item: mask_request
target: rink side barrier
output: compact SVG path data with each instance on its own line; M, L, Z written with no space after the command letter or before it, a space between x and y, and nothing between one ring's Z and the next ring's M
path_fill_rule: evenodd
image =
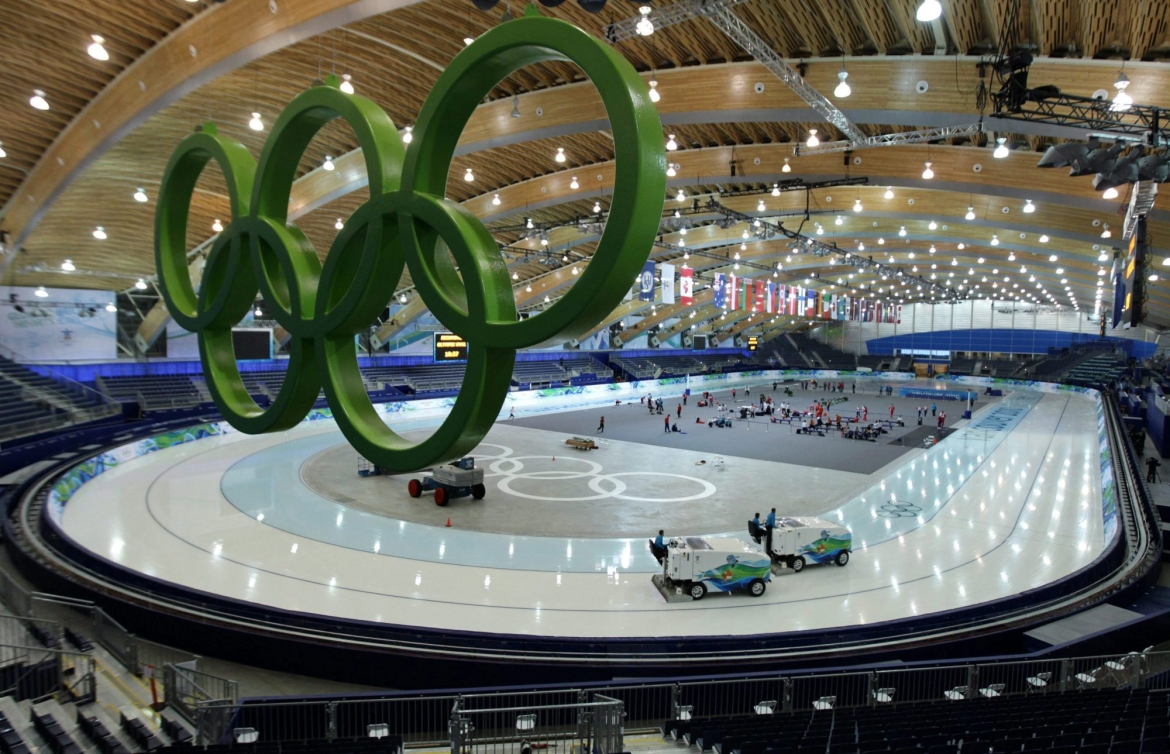
M388 664L397 672L418 672L432 688L443 678L466 679L468 671L483 673L483 678L508 678L522 662L531 678L564 677L570 669L578 678L619 673L677 673L678 663L709 672L747 662L774 668L843 655L886 659L928 656L946 646L944 642L963 640L964 653L1002 654L1005 633L1095 604L1129 586L1149 572L1114 579L1131 549L1114 538L1092 565L1044 587L965 609L865 626L846 627L809 636L799 634L762 634L746 637L665 637L654 639L586 639L489 634L348 621L274 609L186 589L123 568L77 546L61 530L51 515L39 520L47 547L36 553L13 553L19 565L41 575L49 574L56 585L109 601L128 624L140 626L144 633L182 631L195 646L210 653L230 647L255 664L287 668L289 656L297 656L304 671L327 675L344 671L354 677L365 677ZM107 459L130 458L212 435L219 430L209 423L113 446L81 463L65 462L21 486L7 499L10 513L19 502L45 502L56 492L55 505L63 506L75 489L107 468ZM801 375L854 378L841 373L772 371L743 375L737 383ZM1019 383L1048 392L1092 392L1101 407L1100 395L1086 389ZM1116 444L1111 451L1129 455L1125 480L1132 484L1133 450ZM1146 495L1140 486L1125 499L1139 505ZM11 514L4 523L11 542L15 527ZM890 381L888 377L858 374L857 379ZM628 389L636 395L648 385L641 383ZM38 528L22 518L26 532ZM991 381L999 387L1012 381ZM1143 531L1150 525L1143 514Z

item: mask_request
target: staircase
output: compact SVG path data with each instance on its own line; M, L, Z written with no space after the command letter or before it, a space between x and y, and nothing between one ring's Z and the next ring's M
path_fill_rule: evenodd
M798 351L800 356L808 367L814 369L823 366L810 359L809 354L805 353L791 336L790 334L786 333L781 337L784 337L794 349Z

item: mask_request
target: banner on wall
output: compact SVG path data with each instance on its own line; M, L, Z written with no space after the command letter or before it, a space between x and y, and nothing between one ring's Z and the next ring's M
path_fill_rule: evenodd
M647 261L644 266L640 278L640 300L650 302L654 301L655 295L655 287L654 262Z
M674 289L675 279L675 266L666 262L659 265L661 273L662 304L675 304L675 293Z
M680 272L680 301L683 306L690 306L693 304L693 269L684 266Z
M117 357L116 312L108 312L105 307L115 299L111 291L53 288L37 289L29 287L10 286L5 288L0 305L0 343L21 361L36 362L87 360L109 360ZM38 290L44 291L44 296L36 295Z
M724 273L716 273L714 283L714 306L717 308L726 308L726 279Z

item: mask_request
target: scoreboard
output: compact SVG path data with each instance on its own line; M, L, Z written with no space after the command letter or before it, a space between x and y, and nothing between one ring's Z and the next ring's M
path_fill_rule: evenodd
M435 363L467 361L468 356L468 343L463 337L450 332L434 332L433 359Z
M749 351L756 351L758 347L759 343L759 338L756 336L749 336L747 340L747 346Z
M1123 296L1121 306L1120 317L1115 317L1114 326L1121 325L1126 327L1139 325L1145 316L1145 292L1144 279L1146 258L1146 219L1143 217L1137 221L1123 257L1121 273L1122 283L1121 291Z

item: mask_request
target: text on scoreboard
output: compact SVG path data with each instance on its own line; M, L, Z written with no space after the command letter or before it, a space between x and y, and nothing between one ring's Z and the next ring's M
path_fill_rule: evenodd
M464 338L451 332L435 332L434 337L434 362L466 361L468 357L468 344Z

